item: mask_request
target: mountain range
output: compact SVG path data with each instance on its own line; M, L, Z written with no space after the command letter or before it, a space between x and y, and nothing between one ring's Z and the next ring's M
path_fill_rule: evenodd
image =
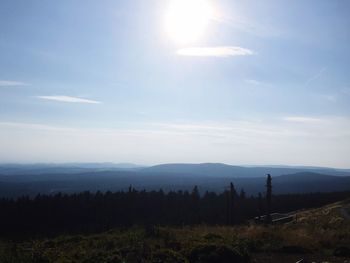
M343 191L350 191L350 170L344 169L313 167L269 166L256 166L252 167L236 166L219 163L185 164L164 164L146 167L132 164L95 163L72 163L70 164L36 164L28 165L8 164L0 165L0 197L17 197L23 195L34 196L39 193L44 194L52 194L60 192L67 193L86 191L108 191L127 190L131 185L138 190L157 190L162 189L166 191L173 190L191 190L196 184L201 192L208 191L222 192L232 181L239 191L242 187L248 195L255 195L259 192L264 192L265 178L267 173L272 174L274 194L314 192Z

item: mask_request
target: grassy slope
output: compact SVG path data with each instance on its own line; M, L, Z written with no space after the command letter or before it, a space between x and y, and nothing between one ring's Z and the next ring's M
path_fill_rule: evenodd
M221 226L203 226L175 228L170 227L115 229L104 233L85 236L80 235L70 236L61 236L53 239L26 241L15 244L8 241L1 242L0 263L17 262L52 262L59 263L78 262L90 263L144 262L259 262L295 262L302 258L319 262L325 261L334 262L345 262L346 254L341 247L346 247L350 250L350 220L347 213L350 207L350 200L347 200L316 209L297 212L297 221L283 225L265 227L256 225L231 227ZM338 252L343 257L335 257Z

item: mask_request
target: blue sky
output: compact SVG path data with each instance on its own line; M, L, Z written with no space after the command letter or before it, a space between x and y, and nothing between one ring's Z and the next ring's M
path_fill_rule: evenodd
M2 0L0 7L0 162L132 162L146 164L173 162L224 162L232 164L278 164L350 167L350 67L350 2L327 0L300 1L255 1L207 0L213 12L202 35L188 43L178 43L165 29L166 17L169 7L175 0L87 1L38 1Z

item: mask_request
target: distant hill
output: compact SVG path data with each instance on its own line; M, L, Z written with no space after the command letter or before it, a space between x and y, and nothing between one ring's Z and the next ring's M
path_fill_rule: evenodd
M177 163L179 164L173 163L175 164L164 164L147 167L141 170L141 172L150 173L160 173L183 174L201 175L216 176L231 176L233 175L244 176L246 168L242 167L229 165L220 163L212 163L190 164L185 164Z
M235 185L237 190L244 189L249 196L265 191L265 175L269 172L272 176L273 192L277 194L290 193L343 191L350 190L350 176L337 176L330 174L313 172L314 168L299 172L299 169L287 168L252 167L251 168L221 164L169 164L155 166L147 168L127 169L88 169L65 172L60 172L46 173L42 170L38 173L30 173L27 169L25 173L18 173L0 174L0 196L13 197L24 195L34 196L38 193L51 194L60 192L67 193L86 191L112 191L127 190L130 185L139 190L157 190L162 189L166 191L173 190L191 190L196 184L202 193L208 191L222 192L232 181ZM330 170L319 168L324 172ZM333 173L339 174L337 170Z
M130 163L76 163L48 164L0 164L0 175L19 175L64 174L70 174L112 171L136 171L148 174L176 174L180 176L185 175L195 175L219 177L234 177L238 178L257 177L265 177L267 173L273 174L274 176L304 172L309 172L332 175L339 176L350 176L350 169L340 169L316 167L288 166L275 165L269 166L239 166L217 163L183 164L185 163L162 164L148 167Z
M60 164L0 164L0 174L12 175L25 174L39 175L40 174L69 174L89 172L109 171L132 170L138 170L144 168L145 166L138 165L130 163L64 163Z
M273 178L275 192L282 193L291 193L289 192L297 193L318 192L341 191L345 191L350 190L350 177L348 176L344 177L321 174L309 172L303 172L299 173L280 176Z
M258 177L265 177L267 173L273 174L275 176L287 174L298 173L308 171L306 172L321 173L330 175L341 176L350 176L349 171L330 168L309 167L275 166L257 166L251 167L229 165L220 163L212 163L190 164L165 164L157 165L145 168L140 170L141 172L150 173L160 173L183 174L222 177L228 176L237 178Z

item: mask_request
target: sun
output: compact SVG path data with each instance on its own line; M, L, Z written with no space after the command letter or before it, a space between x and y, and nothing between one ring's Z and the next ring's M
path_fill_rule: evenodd
M198 39L203 35L212 16L212 9L208 0L172 0L169 6L165 16L165 29L168 35L175 41L180 44L188 44L194 42Z

